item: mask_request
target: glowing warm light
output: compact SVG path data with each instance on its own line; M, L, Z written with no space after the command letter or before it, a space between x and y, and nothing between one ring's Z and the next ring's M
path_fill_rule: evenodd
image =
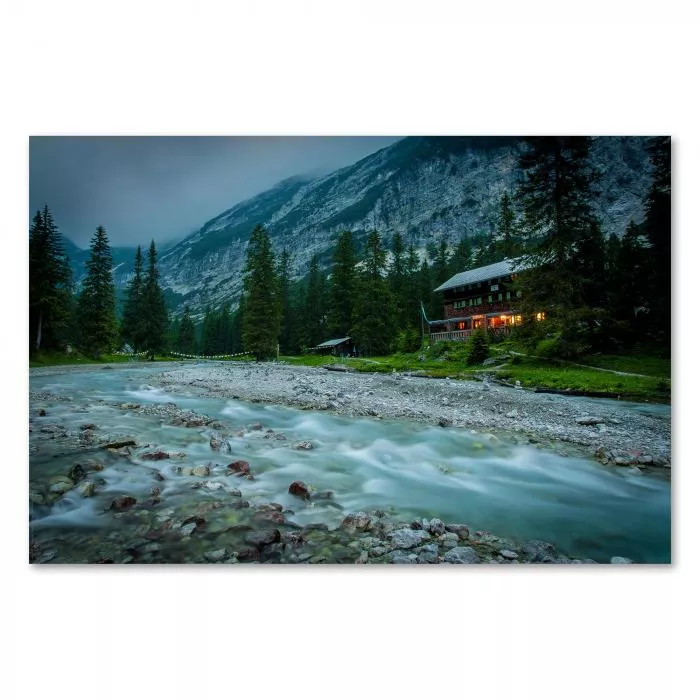
M539 321L540 321L544 320L545 316L544 312L537 312L536 316L536 320Z

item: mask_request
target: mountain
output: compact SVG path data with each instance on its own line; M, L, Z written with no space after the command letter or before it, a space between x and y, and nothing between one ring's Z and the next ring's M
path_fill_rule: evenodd
M136 247L111 247L113 264L112 268L115 286L118 292L126 286L133 273L133 266L136 253ZM89 249L81 249L65 236L62 236L64 249L69 259L74 281L78 283L86 273L86 264L90 255Z
M205 223L200 229L163 253L160 258L162 279L178 312L186 302L200 315L207 305L236 304L241 293L247 240L255 224L262 223L268 230L278 253L285 246L293 253L295 274L303 275L313 254L318 254L323 264L328 266L336 235L343 230L352 230L360 242L375 228L387 240L396 230L419 249L443 236L455 243L463 236L495 231L499 198L504 191L513 192L521 175L516 165L523 146L522 137L409 137L330 174L319 177L293 177L256 196L238 204ZM643 219L643 200L650 182L650 164L644 147L645 137L595 137L592 146L592 159L600 173L597 211L606 234L622 234L630 219Z

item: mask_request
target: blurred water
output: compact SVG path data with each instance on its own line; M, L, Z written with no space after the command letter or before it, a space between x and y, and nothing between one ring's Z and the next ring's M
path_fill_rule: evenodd
M72 431L87 421L97 424L101 432L131 436L139 443L169 452L184 452L184 456L158 462L135 460L113 457L98 476L103 480L98 497L82 499L73 490L51 508L36 508L32 527L36 532L44 528L116 527L119 521L104 518L104 508L115 495L129 493L141 500L149 494L156 468L168 477L161 483L163 503L197 503L208 495L189 488L199 478L174 475L174 467L212 464L210 480L240 489L251 503L275 501L294 509L297 523L322 522L337 527L345 511L382 509L408 519L415 517L438 517L447 522L462 522L516 540L540 539L553 542L566 554L606 561L612 556L625 556L640 562L670 562L670 480L664 476L634 473L630 468L603 466L592 460L570 457L462 429L446 429L408 422L340 418L324 413L182 395L173 396L142 381L147 371L139 368L30 378L30 389L72 398L51 403L47 418L34 419L37 424L60 422ZM171 427L155 416L140 416L114 405L123 402L168 403L214 416L237 428L263 423L264 431L246 430L242 437L231 437L232 455L212 453L207 428ZM30 457L30 481L37 481L68 472L76 456L54 457L51 444ZM305 504L287 493L288 485L299 479L318 491L333 491L333 498ZM253 482L225 476L225 465L236 459L247 459L256 478ZM294 449L294 443L304 440L314 444L311 451ZM280 441L264 432L270 429L287 437Z

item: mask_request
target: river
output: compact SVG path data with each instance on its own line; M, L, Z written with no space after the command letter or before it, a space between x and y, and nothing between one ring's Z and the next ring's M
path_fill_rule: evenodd
M328 413L182 394L172 395L148 384L151 368L128 368L30 377L30 391L40 396L31 400L30 484L47 484L53 476L66 473L79 459L57 439L35 439L44 427L58 424L74 436L86 422L95 424L95 436L129 436L139 444L132 457L95 451L89 455L105 463L95 497L83 499L74 488L52 504L30 507L32 539L46 546L58 545L59 561L88 561L106 540L118 541L121 529L133 527L132 538L146 516L116 517L106 509L113 497L128 493L140 501L151 492L156 468L163 476L159 508L192 513L204 500L221 497L225 488L237 487L251 504L275 502L295 512L287 517L297 524L323 523L335 529L346 512L384 510L401 519L435 518L493 532L518 542L534 539L550 542L568 556L607 562L614 556L628 557L636 562L668 563L671 555L670 476L660 473L642 473L628 467L604 466L590 459L549 451L500 435L481 434L462 428L441 428L412 422L338 417ZM128 402L144 406L173 403L179 407L214 417L232 429L230 456L212 452L209 441L212 430L169 425L162 417L119 407ZM176 474L177 467L210 466L209 482L223 484L208 491L190 488L202 478ZM290 482L303 481L314 491L332 491L332 497L305 502L287 493ZM225 476L225 464L240 459L248 461L256 480L248 481ZM181 455L157 462L140 460L145 447ZM310 441L313 450L294 449L299 441ZM219 515L237 523L239 514ZM258 422L263 430L249 429ZM35 415L43 407L47 416Z

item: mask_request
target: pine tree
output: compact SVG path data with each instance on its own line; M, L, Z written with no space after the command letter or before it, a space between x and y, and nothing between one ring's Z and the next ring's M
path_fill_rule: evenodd
M419 332L421 326L421 288L419 283L420 267L420 259L413 245L410 245L407 251L406 258L406 282L405 286L406 306L405 326Z
M295 319L292 306L291 291L291 255L285 246L282 252L279 259L277 271L281 312L280 349L283 354L291 354L293 351L293 340L295 333L294 325Z
M369 234L362 261L362 270L359 276L358 292L354 309L354 320L352 336L362 352L371 355L383 355L392 351L396 333L396 315L392 295L387 282L383 275L386 262L386 252L382 247L379 235L376 231Z
M348 231L340 233L333 255L333 266L331 274L329 298L328 329L329 336L336 338L349 336L353 320L353 307L355 300L356 288L356 258L352 233Z
M460 241L456 247L450 260L450 277L461 272L468 270L472 267L472 258L473 252L471 240L465 236Z
M194 323L191 318L190 313L189 306L185 306L182 317L178 325L176 340L177 351L184 354L196 354L197 347Z
M167 344L168 314L163 293L159 283L159 272L157 266L157 253L153 239L150 244L147 263L148 267L139 311L144 330L143 344L149 353L149 359L154 360L155 354L164 352Z
M656 328L660 331L661 341L666 352L670 355L671 341L671 143L669 137L656 137L651 139L647 148L653 168L653 181L646 199L644 229L652 248L654 259L654 266L651 284L653 290L652 309L652 317Z
M326 327L325 280L319 268L317 256L314 255L311 259L304 303L304 314L303 325L304 329L303 340L307 347L312 348L325 341Z
M498 219L497 230L499 237L497 248L499 254L504 258L512 258L516 256L520 253L520 247L516 239L517 234L516 229L516 215L510 198L507 192L502 195L499 206L499 215Z
M438 244L432 269L434 288L438 287L445 282L451 277L450 256L450 252L448 244L444 236ZM441 292L432 292L429 307L432 318L440 318L443 311L443 296Z
M591 208L592 190L595 174L589 162L589 137L535 137L528 139L528 148L521 157L520 164L525 176L517 194L523 214L523 228L535 241L533 252L527 257L532 269L519 274L518 285L523 294L521 307L526 315L524 331L540 335L547 328L557 330L562 340L562 353L576 353L574 338L578 324L577 311L584 304L581 259L577 254L577 244L591 234L594 219ZM548 322L537 327L531 321L533 314L546 311Z
M261 225L257 225L253 231L248 244L245 270L244 291L241 302L242 316L242 337L245 351L250 352L259 360L275 357L280 326L280 317L279 288L275 272L275 261L268 233Z
M140 244L136 252L134 264L134 275L128 285L121 325L121 331L122 339L131 346L134 352L138 352L144 348L145 338L145 324L141 309L144 291L143 266L143 260Z
M407 299L407 266L406 251L404 243L400 233L396 232L392 237L390 250L392 255L391 263L389 267L387 280L392 294L396 311L398 326L402 328L406 325Z
M59 231L47 206L42 211L37 211L30 230L29 251L29 312L30 352L46 349L57 349L65 345L69 340L72 300L72 276Z
M80 322L80 334L79 345L83 352L93 358L113 350L117 342L117 323L115 305L115 293L112 275L112 258L107 235L103 227L99 226L91 239L90 256L87 262L87 273L78 298L78 314Z

